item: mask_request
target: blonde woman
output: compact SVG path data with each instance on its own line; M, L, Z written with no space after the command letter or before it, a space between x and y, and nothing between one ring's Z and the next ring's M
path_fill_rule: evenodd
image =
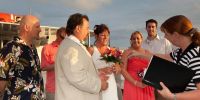
M144 54L149 54L149 52L141 47L143 38L141 33L138 31L134 31L131 36L130 41L131 46L127 49L125 51L123 54L122 58L123 62L123 66L122 73L125 79L124 88L123 100L155 100L154 93L154 88L153 88L149 86L145 86L141 81L143 80L141 80L143 73L144 69L146 68L148 64L148 60L147 59L143 59L138 57L130 57L130 54L132 54L132 51L136 51L140 53L146 55Z

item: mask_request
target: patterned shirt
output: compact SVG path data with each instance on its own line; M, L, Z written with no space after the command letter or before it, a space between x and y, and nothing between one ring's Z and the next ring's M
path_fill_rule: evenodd
M199 46L195 46L194 43L192 43L184 50L186 51L182 52L182 49L178 49L171 53L170 55L174 61L176 63L180 65L184 66L193 70L197 72L196 73L192 79L187 86L185 90L187 91L192 90L198 89L197 88L195 84L200 82L200 48Z
M8 81L7 82L7 83L4 95L4 100L43 100L45 96L44 93L44 88L42 76L41 77L40 63L36 48L34 46L32 47L27 46L25 42L18 37L16 37L11 41L9 42L4 46L0 52L0 80Z

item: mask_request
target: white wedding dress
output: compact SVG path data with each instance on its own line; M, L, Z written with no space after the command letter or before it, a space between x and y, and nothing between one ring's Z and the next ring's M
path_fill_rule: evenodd
M109 75L109 79L107 81L109 85L108 86L107 90L103 91L102 90L102 94L101 92L102 98L101 96L102 100L118 100L117 87L115 78L113 73ZM107 66L111 66L111 64L107 63L103 60L99 60L101 59L101 55L96 46L92 47L94 48L94 51L92 57L93 60L96 68L98 69L103 68Z

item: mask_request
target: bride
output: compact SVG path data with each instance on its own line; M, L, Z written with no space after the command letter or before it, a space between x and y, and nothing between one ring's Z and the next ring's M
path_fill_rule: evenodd
M118 100L117 90L117 86L113 71L114 72L117 73L121 70L119 66L114 64L108 63L107 64L104 60L100 60L102 55L104 55L107 49L113 49L108 46L109 39L109 35L110 33L108 27L104 24L100 24L102 25L95 25L94 30L95 36L96 42L95 40L95 45L93 47L89 47L88 50L91 53L92 57L94 63L96 68L100 71L107 73L109 77L108 81L107 81L109 85L107 90L101 92L101 100Z

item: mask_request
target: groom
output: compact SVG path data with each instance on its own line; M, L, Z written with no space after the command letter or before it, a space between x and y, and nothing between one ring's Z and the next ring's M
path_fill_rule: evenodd
M68 32L70 36L69 37L64 39L59 48L58 51L56 59L55 67L56 85L55 100L99 100L99 91L107 89L108 85L109 84L105 81L108 79L105 75L98 75L93 63L90 55L86 49L80 42L84 40L87 36L89 32L89 20L87 16L79 13L78 13L71 15L68 20L66 30Z

